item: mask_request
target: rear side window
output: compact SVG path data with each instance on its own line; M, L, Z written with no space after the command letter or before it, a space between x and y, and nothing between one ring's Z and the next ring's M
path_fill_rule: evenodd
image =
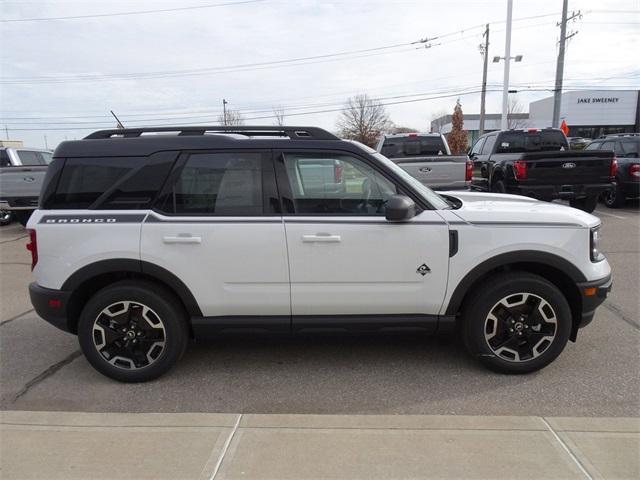
M177 179L161 202L160 210L167 213L193 215L238 216L258 216L263 214L264 205L263 198L263 166L266 154L255 152L229 152L227 153L214 153L192 154L188 157Z
M381 149L381 153L388 158L398 158L414 156L439 155L446 155L447 153L445 145L440 136L408 136L406 137L390 137L385 139Z
M18 150L17 154L23 166L31 166L48 165L51 161L51 154L46 152L42 152L25 150Z
M567 140L563 133L558 131L522 132L514 132L500 133L496 153L518 153L542 151L559 151L568 148Z
M485 155L492 153L492 150L494 146L496 141L497 135L492 135L487 137L485 143L482 147L482 154Z
M167 176L177 154L170 152L163 152L147 157L70 158L66 160L54 194L44 207L56 209L140 209L149 208Z
M622 151L625 156L636 157L637 159L640 148L640 142L636 141L621 141L621 147Z

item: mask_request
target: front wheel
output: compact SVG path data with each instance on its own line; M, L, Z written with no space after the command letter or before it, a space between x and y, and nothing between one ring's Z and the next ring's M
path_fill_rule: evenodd
M562 352L569 338L571 329L571 311L563 294L552 284L542 277L524 272L495 275L484 283L490 287L475 292L464 305L462 317L462 332L464 341L468 351L491 369L503 373L528 373L541 369L550 363Z
M155 379L168 371L184 353L188 339L186 314L182 306L174 295L164 288L153 283L144 281L121 281L106 287L96 293L83 308L78 325L78 335L80 346L85 356L95 369L106 376L122 382L141 382Z
M8 225L12 222L13 218L13 215L11 211L5 210L0 210L0 226L3 226Z
M589 197L577 199L573 199L569 202L571 207L579 209L588 213L592 213L595 209L597 205L597 197Z

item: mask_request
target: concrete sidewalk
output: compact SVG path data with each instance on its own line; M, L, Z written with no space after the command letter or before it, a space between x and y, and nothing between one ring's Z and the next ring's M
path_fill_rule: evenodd
M514 479L523 478L592 478L627 479L640 478L640 418L552 418L530 417L428 416L364 416L189 414L136 414L6 411L0 413L0 478L5 479L45 478L78 478L264 479L344 478L353 479L434 478Z

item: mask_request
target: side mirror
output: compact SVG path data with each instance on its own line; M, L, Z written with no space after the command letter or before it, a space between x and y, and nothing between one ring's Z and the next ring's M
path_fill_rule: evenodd
M416 207L414 201L405 195L393 195L387 201L385 209L385 215L387 220L393 222L399 222L408 220L414 217L416 213Z

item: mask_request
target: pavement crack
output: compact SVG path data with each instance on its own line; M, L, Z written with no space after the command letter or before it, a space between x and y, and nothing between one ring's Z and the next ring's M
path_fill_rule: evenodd
M17 392L14 397L12 403L15 403L18 399L26 394L32 388L54 374L65 366L70 363L81 355L81 350L76 350L60 361L50 366L45 370L25 384L20 391Z
M28 235L22 235L22 236L12 239L1 241L0 240L0 244L3 244L17 241L21 239L28 238Z
M0 322L0 326L2 326L15 320L35 310L32 308L15 316L8 319Z
M637 330L640 330L640 324L624 313L621 307L609 301L603 302L603 306L613 313L622 320Z

